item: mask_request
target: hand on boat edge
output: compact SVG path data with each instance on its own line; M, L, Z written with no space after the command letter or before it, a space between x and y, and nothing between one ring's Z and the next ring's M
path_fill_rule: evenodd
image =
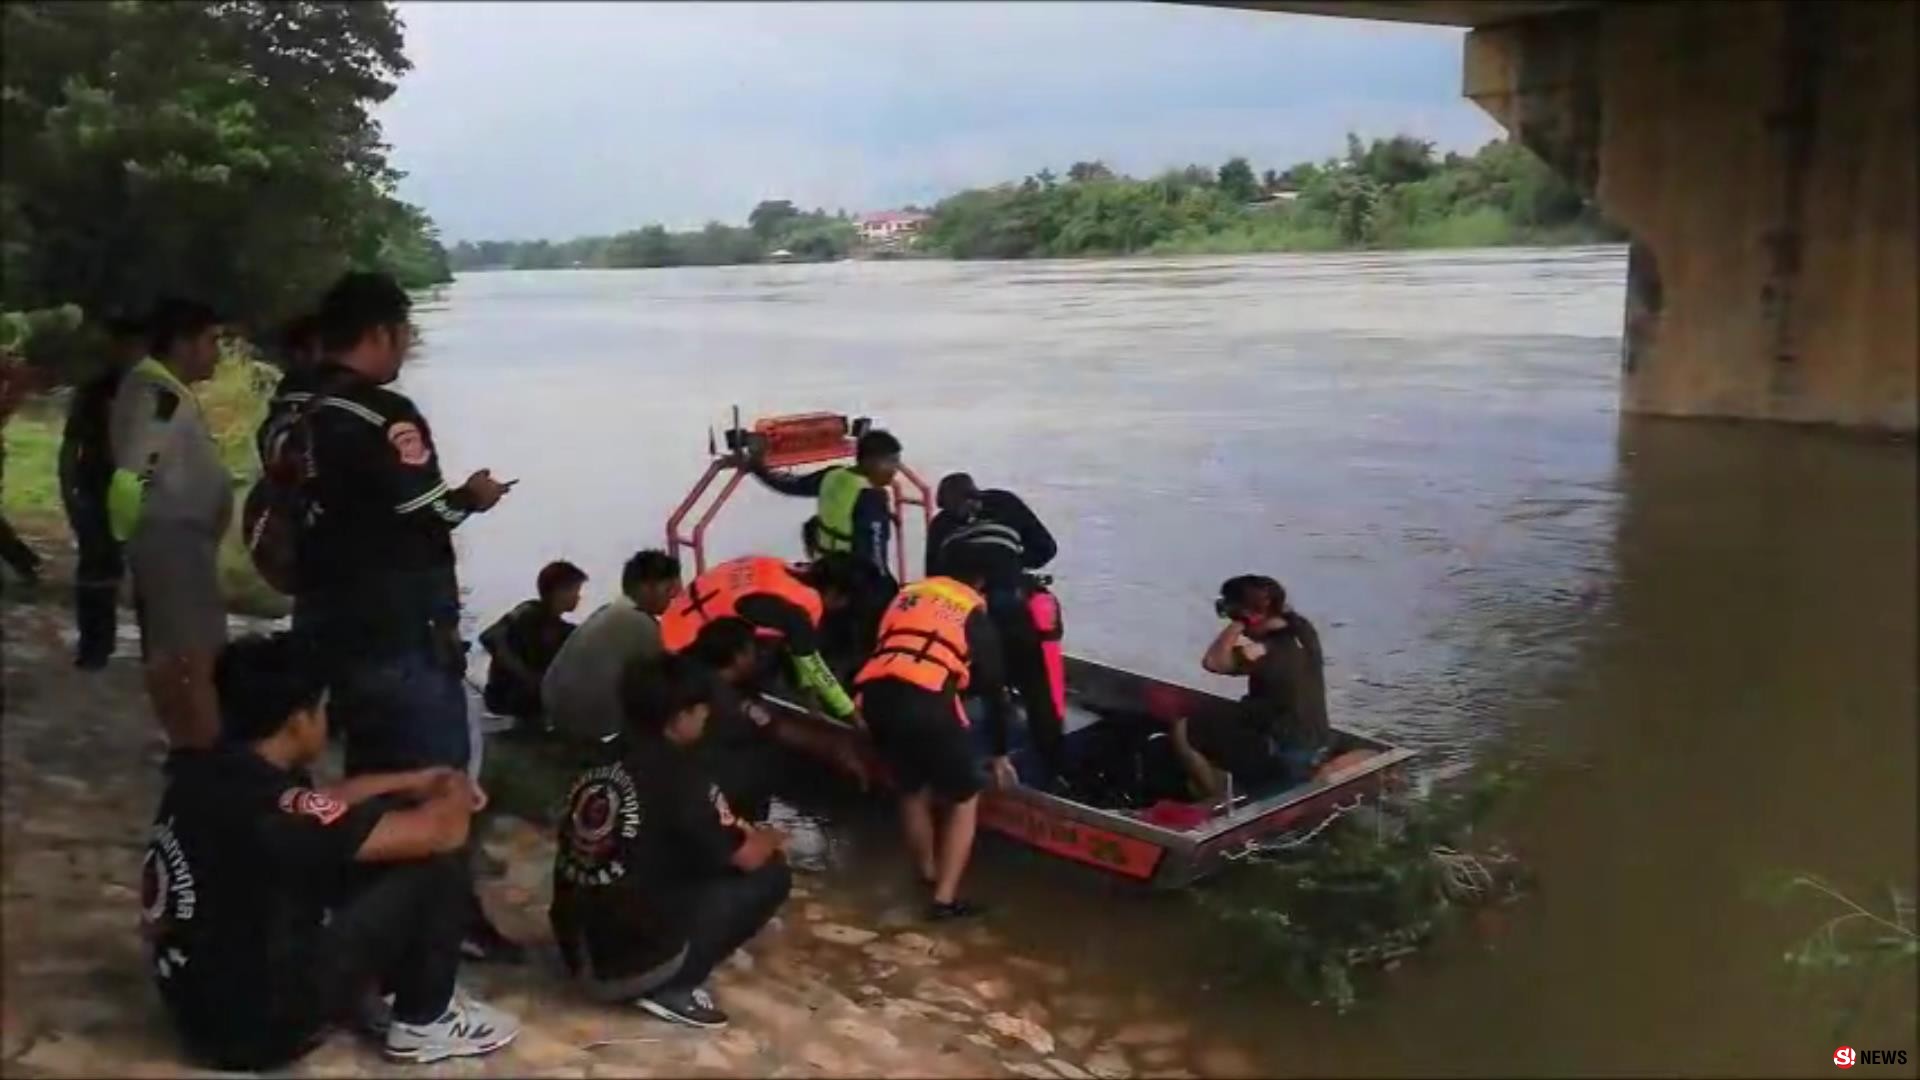
M1007 755L1000 755L990 758L990 774L993 788L1004 789L1020 786L1020 780L1017 770Z

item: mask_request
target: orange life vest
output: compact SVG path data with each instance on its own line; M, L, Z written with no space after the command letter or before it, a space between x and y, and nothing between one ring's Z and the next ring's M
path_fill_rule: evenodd
M724 562L696 578L661 618L662 647L669 653L679 653L691 645L706 624L723 617L736 615L739 603L750 596L769 595L786 601L804 610L812 626L819 627L824 609L819 594L797 578L787 563L777 558L750 556ZM756 626L756 632L767 638L780 638L778 631Z
M935 693L965 689L970 683L971 663L965 627L969 617L986 603L974 589L948 577L932 577L903 588L888 607L880 623L875 652L854 678L857 687L880 679L897 679Z

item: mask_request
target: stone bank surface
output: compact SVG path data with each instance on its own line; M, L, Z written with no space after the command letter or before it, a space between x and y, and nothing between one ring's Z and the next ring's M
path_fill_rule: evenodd
M919 926L906 909L867 915L825 875L802 874L781 919L715 976L715 993L734 1018L730 1030L710 1034L669 1027L638 1012L589 1004L567 986L547 928L551 842L543 829L509 819L492 824L486 847L509 868L481 889L504 930L536 946L527 968L465 966L463 985L521 1016L526 1026L514 1046L487 1059L410 1068L391 1065L360 1040L342 1032L283 1075L349 1077L402 1074L427 1076L885 1076L1174 1077L1251 1072L1246 1056L1217 1045L1195 1056L1185 1023L1126 1002L1075 991L1064 968L1006 951L989 922L961 928ZM104 674L82 675L69 666L72 632L59 583L23 597L12 587L4 601L3 797L0 801L0 969L0 1075L26 1077L210 1075L183 1062L168 1029L141 950L137 890L147 824L158 797L161 743L147 707L131 642Z

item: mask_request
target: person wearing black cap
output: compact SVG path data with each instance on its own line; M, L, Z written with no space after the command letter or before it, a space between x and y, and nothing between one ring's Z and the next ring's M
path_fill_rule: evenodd
M1030 736L1051 781L1059 783L1066 767L1063 726L1065 686L1058 646L1063 634L1057 600L1033 574L1050 563L1058 551L1056 540L1019 496L1001 489L980 489L968 473L953 473L942 479L937 489L938 513L929 525L925 564L928 575L950 574L963 556L985 575L984 593L1004 650L1008 681L1020 696Z
M85 670L96 670L106 665L116 646L118 598L124 571L123 548L113 535L108 522L106 498L113 467L109 427L111 404L127 372L145 356L146 344L140 322L126 315L117 315L104 320L105 347L100 371L75 389L70 400L58 460L58 473L63 506L78 549L74 598L75 621L78 632L75 665Z

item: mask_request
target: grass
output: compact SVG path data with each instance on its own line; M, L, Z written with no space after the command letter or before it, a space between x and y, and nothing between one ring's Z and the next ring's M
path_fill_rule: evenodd
M240 538L238 505L261 471L252 438L264 414L279 372L236 351L223 358L213 378L195 389L226 465L234 477L236 513L219 552L219 574L229 610L237 614L279 618L289 611L289 601L259 578ZM0 509L22 534L41 546L72 543L58 488L57 463L67 399L64 391L29 402L5 425L6 465Z

